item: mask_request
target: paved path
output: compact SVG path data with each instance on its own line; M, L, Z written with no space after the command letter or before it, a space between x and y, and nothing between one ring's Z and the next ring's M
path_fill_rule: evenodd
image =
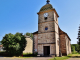
M0 57L0 60L48 60L52 58L53 57L38 57L26 58L21 58L9 57Z

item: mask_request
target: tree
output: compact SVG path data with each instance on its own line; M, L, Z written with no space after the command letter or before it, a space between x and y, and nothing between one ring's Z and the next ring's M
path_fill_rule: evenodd
M72 51L73 49L73 45L75 47L75 51L77 51L78 53L79 49L79 45L77 44L71 44Z
M33 40L33 34L28 32L24 35L30 36Z
M79 27L78 36L77 40L78 39L79 50L80 52L80 25Z
M71 51L73 52L75 49L74 50L75 46L71 45Z
M14 34L8 33L10 34L6 34L3 38L1 42L4 48L5 51L6 49L6 51L9 55L10 56L20 56L24 50L26 46L26 41L24 35L21 34L23 33L17 33L13 35Z
M1 46L1 42L0 40L0 44Z

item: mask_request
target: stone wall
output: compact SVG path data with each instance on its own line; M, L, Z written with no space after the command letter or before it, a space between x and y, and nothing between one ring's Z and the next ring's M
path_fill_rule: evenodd
M55 25L55 37L56 47L55 45L56 49L56 56L59 56L59 34L58 23L57 17L54 12L55 19L54 17L55 20L54 25L55 23L54 27Z
M54 43L55 42L54 33L55 32L52 32L48 33L44 33L38 34L38 43Z
M71 53L71 47L70 40L66 34L61 34L60 37L60 46L61 52L63 55L67 55Z
M50 22L42 23L38 24L38 33L41 33L54 31L54 21ZM45 27L49 28L47 29L49 30L45 30Z
M55 39L56 43L56 56L59 56L59 34L55 33L56 41Z
M66 55L66 41L65 36L66 35L62 34L60 36L60 47L62 55Z
M56 54L55 45L56 44L39 44L38 47L38 54L43 56L44 55L44 51L43 47L46 46L50 46L50 55L55 55Z
M33 43L34 47L33 50L34 48L34 53L38 52L38 34L34 34L33 38L34 36L34 45Z
M66 44L66 49L67 55L71 53L71 48L70 41L66 35L65 34Z
M38 19L38 23L46 22L51 21L55 20L54 19L54 11L50 12L48 12L48 16L49 15L47 20L44 19L44 13L40 14L39 13Z

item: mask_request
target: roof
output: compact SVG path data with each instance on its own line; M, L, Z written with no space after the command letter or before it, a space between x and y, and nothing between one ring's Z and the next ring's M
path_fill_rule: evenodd
M40 12L48 10L53 9L53 8L51 4L47 4L43 6L40 10Z
M1 44L0 47L3 47Z
M59 28L59 35L65 34L68 38L70 40L71 42L71 40L67 33L63 31ZM38 34L38 31L37 31L32 34Z
M70 40L71 42L71 40L67 33L63 31L59 28L59 35L65 34L68 38Z
M38 31L37 31L32 34L38 34Z

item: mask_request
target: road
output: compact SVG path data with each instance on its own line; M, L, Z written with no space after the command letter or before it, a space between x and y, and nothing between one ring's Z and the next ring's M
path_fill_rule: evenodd
M37 57L27 58L23 58L11 57L0 57L0 60L48 60L52 58L53 57Z

